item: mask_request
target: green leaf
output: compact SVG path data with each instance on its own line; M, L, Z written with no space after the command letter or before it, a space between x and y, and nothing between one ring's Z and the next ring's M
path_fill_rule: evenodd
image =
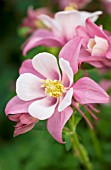
M77 114L77 111L74 118L74 124L75 130L78 124L82 118L83 117L79 114Z
M70 135L66 135L65 143L66 141L65 146L67 151L69 151L70 150L72 145L70 139Z

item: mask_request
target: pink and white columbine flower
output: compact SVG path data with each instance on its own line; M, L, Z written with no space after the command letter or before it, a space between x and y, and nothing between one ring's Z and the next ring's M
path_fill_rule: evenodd
M60 66L62 70L62 76L61 76L57 62L56 58L52 55L48 53L40 53L31 60L26 60L22 65L20 69L20 76L17 81L16 86L17 97L18 102L17 102L13 100L13 105L11 105L9 101L5 111L7 115L11 114L28 113L31 117L35 118L32 120L43 120L48 119L47 123L47 127L49 131L55 139L62 143L63 143L62 138L62 130L65 124L72 114L73 110L70 106L72 98L73 92L73 73L68 62L63 59L60 59Z
M55 46L56 47L61 47L74 37L76 33L75 30L76 27L81 25L85 25L85 21L88 17L89 18L93 21L95 21L97 20L99 15L103 13L100 11L99 11L92 13L84 11L72 10L68 11L64 11L58 12L56 13L54 18L49 17L51 16L45 15L43 14L38 16L38 19L47 27L46 29L42 29L36 30L28 40L24 43L23 48L23 55L27 55L25 54L31 49L39 45L42 45L51 47Z
M72 3L76 4L79 9L80 9L86 6L91 0L57 0L59 4L61 9L63 9L71 3Z
M45 7L43 8L39 8L34 10L32 6L30 6L27 11L27 17L23 19L23 22L21 26L22 28L25 27L29 28L29 29L26 33L27 36L29 33L33 33L36 29L44 27L43 25L37 17L42 14L46 14L50 16L53 16L51 12L46 8Z
M108 37L107 33L106 35L105 33L101 26L100 27L95 24L89 19L87 19L86 22L86 26L80 26L76 28L77 36L66 44L61 51L60 56L61 57L62 57L70 62L74 72L75 74L78 70L78 66L82 65L81 64L81 63L86 62L98 68L107 68L105 67L111 68L111 37ZM79 36L81 39L79 48L78 47L74 47L75 44L78 39ZM78 50L76 50L76 53L78 53L78 55L75 55L75 51L76 48L78 48Z
M28 113L32 118L33 116L33 121L43 120L47 119L47 128L50 133L58 142L63 143L62 138L62 130L65 124L69 119L73 113L73 109L71 108L71 104L73 104L75 108L79 111L90 125L90 123L81 111L76 104L77 102L82 105L86 104L97 103L106 103L109 101L109 97L105 91L96 83L92 80L90 78L86 77L79 79L74 85L73 80L73 72L68 61L67 61L62 58L59 59L59 62L62 73L61 75L57 62L56 58L51 54L47 53L41 53L37 55L31 60L24 61L20 69L20 75L17 80L16 87L17 96L10 102L8 104L5 111L7 115L12 114ZM89 106L94 109L92 105ZM71 98L74 97L74 100Z

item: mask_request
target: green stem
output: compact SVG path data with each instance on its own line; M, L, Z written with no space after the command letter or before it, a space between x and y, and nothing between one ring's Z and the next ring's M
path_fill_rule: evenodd
M90 135L93 143L96 154L98 158L98 159L102 159L102 154L103 156L102 152L101 147L95 132L93 128L93 130L89 128ZM89 114L87 112L87 116L90 121L91 119L91 118Z
M74 126L74 113L72 117L69 121L69 125L72 132L71 139L72 147L74 154L76 154L80 160L83 165L84 163L84 165L86 168L86 170L92 170L92 166L89 160L89 158L86 150L83 145L79 142L78 136L76 132L76 130Z
M81 144L78 139L78 137L76 133L76 132L71 136L72 148L74 152L79 158L81 162L82 163L83 163L87 170L92 170L92 166L89 160L89 159L84 151L86 151L83 149L85 149Z
M95 151L97 155L98 159L102 159L102 154L103 156L102 152L99 142L96 136L95 131L90 129L90 135L92 139L94 145Z

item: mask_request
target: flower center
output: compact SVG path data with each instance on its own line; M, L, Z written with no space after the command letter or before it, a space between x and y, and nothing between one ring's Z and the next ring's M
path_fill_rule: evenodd
M43 84L40 86L45 88L45 94L49 94L47 95L57 98L61 96L62 96L62 95L64 92L64 87L61 81L59 80L55 80L45 79L47 80L42 80Z
M74 3L69 3L69 5L65 7L64 11L68 11L77 10L78 8L76 4Z
M96 44L95 40L96 39L92 38L91 39L90 38L87 46L89 48L87 50L90 52L92 52L93 48Z

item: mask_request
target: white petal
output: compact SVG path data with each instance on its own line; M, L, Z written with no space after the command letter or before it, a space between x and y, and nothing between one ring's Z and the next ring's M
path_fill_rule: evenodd
M36 76L30 73L25 73L21 75L20 76L17 80L16 85L16 90L17 96L21 99L25 101L27 101L38 98L43 97L45 97L44 89L42 87L41 89L42 80Z
M47 15L43 14L42 14L37 17L37 18L41 20L47 27L51 29L52 25L54 21L55 20Z
M56 58L52 54L44 52L42 53L40 53L33 58L32 61L33 67L42 75L46 78L54 80L54 79L59 80L60 78L60 74Z
M67 40L69 40L74 36L75 32L75 29L77 25L78 27L78 22L80 22L81 18L80 12L76 10L72 10L74 11L64 11L56 13L55 18L58 23L61 27L61 31L62 31L61 33L65 36Z
M84 25L85 24L85 20L88 18L90 18L90 20L94 22L98 19L99 15L100 15L104 12L100 11L98 11L91 13L92 12L81 11L81 24L79 25Z
M107 52L109 45L108 46L108 41L106 39L99 37L95 36L95 40L96 44L93 48L92 55L98 55L96 56L101 55L105 55L106 51Z
M63 98L61 102L60 100L60 103L58 107L58 111L60 112L64 110L65 108L71 104L72 97L73 93L73 88L70 88L70 89L66 94L64 98Z
M34 102L30 105L28 110L30 115L40 120L44 120L49 118L50 117L51 117L55 110L57 103L57 99L49 97L47 97L45 98Z
M70 66L69 62L65 60L62 58L61 57L59 61L60 63L60 67L62 71L62 82L65 87L70 87L72 85L73 81L73 72L71 67Z

